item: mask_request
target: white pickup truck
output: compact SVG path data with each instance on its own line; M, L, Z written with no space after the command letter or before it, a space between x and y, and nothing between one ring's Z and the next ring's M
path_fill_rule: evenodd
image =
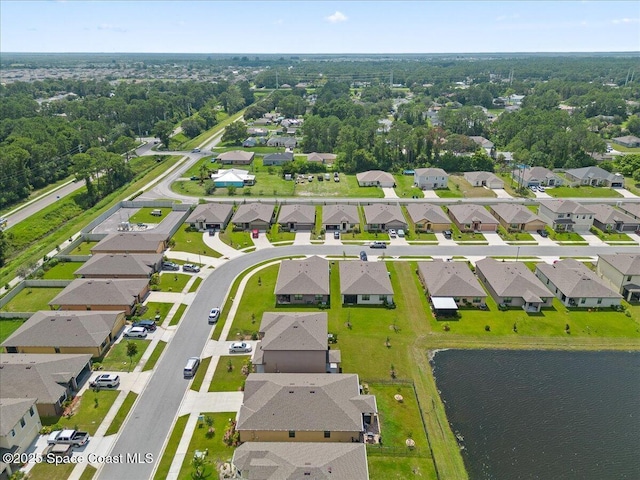
M89 441L90 435L86 432L78 431L68 429L70 430L66 430L52 431L47 440L48 445L52 445L65 444L75 446L80 446L84 445Z

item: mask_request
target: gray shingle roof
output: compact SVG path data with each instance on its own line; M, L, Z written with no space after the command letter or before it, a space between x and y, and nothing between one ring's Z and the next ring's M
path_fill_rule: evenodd
M133 276L148 277L155 271L155 266L158 265L162 258L162 254L98 254L94 255L83 265L74 272L75 275L99 275L105 277L115 278L121 275Z
M328 315L324 312L305 312L277 313L265 312L263 316L259 331L264 334L261 344L263 350L300 350L304 351L319 350L327 350L328 344Z
M500 262L492 258L486 258L476 262L476 267L484 276L487 282L500 297L508 297L538 298L530 301L540 301L541 298L548 298L553 297L551 293L527 267L523 262Z
M359 217L357 207L354 205L328 205L323 207L323 218L322 220L323 224L339 224L343 222L351 224L355 224L359 223Z
M496 181L504 183L504 181L491 172L481 171L474 172L467 172L462 176L466 179L471 183L475 183L477 181L485 181L488 183Z
M616 175L596 166L591 166L589 167L585 167L574 169L569 169L564 173L571 175L576 178L581 179L599 179L611 181L618 180L622 178L620 175Z
M148 279L77 279L72 281L69 285L52 300L49 303L49 305L133 305L136 300L134 297L140 294L148 284Z
M408 213L411 219L414 223L421 223L423 220L429 222L436 224L450 224L451 221L439 206L430 204L408 204L406 207Z
M570 200L555 199L557 200L544 200L540 201L540 204L545 206L546 208L555 213L589 214L593 214L592 210L587 207Z
M359 183L364 182L389 182L394 183L395 181L392 174L384 171L378 170L371 170L355 174Z
M626 212L638 218L640 218L640 203L634 203L624 202L619 205L620 208Z
M310 295L329 295L329 261L317 256L313 256L302 260L282 260L275 289L275 295L293 295L297 294Z
M394 222L407 223L398 204L377 204L365 205L363 208L366 224L384 224Z
M524 224L536 221L543 221L540 217L524 206L517 204L499 204L491 206L492 210L507 223L513 223Z
M291 205L287 204L280 207L278 219L278 223L290 223L315 224L315 206L311 205L299 205L301 204Z
M475 204L461 204L457 205L449 205L449 214L461 224L467 224L479 221L483 224L497 225L498 221L483 207Z
M205 223L224 223L230 218L232 211L232 205L228 204L210 203L198 205L187 219L185 223L193 223L201 221Z
M155 233L125 233L122 232L118 233L109 234L91 249L92 254L114 252L132 253L136 252L141 253L155 253L160 243L166 241L168 235Z
M477 279L465 263L459 262L446 262L442 260L435 260L430 262L418 262L418 268L425 283L430 295L434 297L486 297L486 293Z
M359 396L359 382L357 374L290 374L286 373L268 374L259 374L253 373L248 376L245 384L244 399L238 415L237 430L287 431L323 431L362 432L364 428L362 414L377 412L374 395ZM355 402L361 398L367 401L365 410L361 402Z
M251 162L255 156L254 152L245 151L241 150L234 150L232 151L224 152L219 154L216 159L221 161L244 162Z
M382 262L342 261L339 264L341 294L346 295L368 294L373 295L392 295L393 291L386 265Z
M28 347L98 347L105 341L115 325L120 313L111 311L39 311L33 315L10 336L3 342L1 346Z
M447 172L440 168L419 168L414 170L415 174L418 176L447 176L448 174Z
M594 219L604 224L612 224L618 222L622 222L626 224L637 224L640 222L629 215L609 205L601 204L589 205L589 209L594 212Z
M543 263L537 264L536 268L543 274L564 294L568 297L589 298L622 298L621 295L607 287L599 277L582 263L570 258L550 264Z
M14 429L17 424L36 402L36 398L0 398L0 437L4 437L8 435L11 430Z
M249 223L255 221L271 222L275 207L271 204L255 203L241 204L236 211L232 219L232 223Z
M624 275L640 275L640 254L601 254L600 257Z
M532 168L521 170L514 170L512 174L514 178L518 178L522 177L524 183L534 180L542 181L551 178L560 179L560 177L552 172L552 171L544 167L532 167Z
M242 471L243 478L254 480L276 480L309 478L317 480L327 479L336 480L369 480L365 445L361 443L346 443L267 442L246 442L234 451L233 463L238 470Z

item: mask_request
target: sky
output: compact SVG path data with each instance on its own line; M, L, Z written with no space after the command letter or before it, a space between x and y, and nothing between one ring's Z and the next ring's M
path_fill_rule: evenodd
M98 1L74 0L0 0L0 52L73 52L226 53L482 53L505 52L587 52L640 51L640 4L637 0L623 1L454 1L268 1L190 1L118 0Z

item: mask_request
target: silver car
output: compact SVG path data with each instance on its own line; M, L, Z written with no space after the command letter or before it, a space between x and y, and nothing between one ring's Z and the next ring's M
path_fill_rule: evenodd
M229 353L247 353L252 351L252 349L251 345L250 345L245 342L233 342L229 347Z
M124 337L131 338L146 338L147 334L147 332L146 328L142 327L131 327L124 332Z

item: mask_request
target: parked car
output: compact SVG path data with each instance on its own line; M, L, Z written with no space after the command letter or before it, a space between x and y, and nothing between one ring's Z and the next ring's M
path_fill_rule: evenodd
M309 175L307 178L308 182L312 182L314 178L314 176L313 175Z
M331 177L329 173L325 173L324 176L324 180L328 181L332 178Z
M542 186L538 186L537 189L539 192L543 192L544 193L546 189L544 189L546 188Z
M370 248L386 249L387 247L386 243L382 241L372 241L370 244Z
M365 251L361 251L359 255L360 255L360 260L363 261L367 261L368 259L367 255Z
M126 330L125 331L123 335L128 338L144 338L147 336L147 332L146 328L142 327L131 327Z
M388 233L391 239L392 238L396 238L396 230L394 229L390 229L389 228Z
M251 345L250 345L245 342L235 342L229 345L229 353L247 353L252 351L252 349Z
M105 388L117 388L120 383L120 379L119 375L111 374L101 374L90 381L89 386L94 389Z
M215 230L213 229L209 229L208 232L209 236L215 236Z
M259 238L259 230L257 229L253 229L252 232L252 238Z
M338 231L334 231L334 239L340 239L340 232Z
M322 175L318 175L317 180L318 178L318 181L322 182L324 179Z
M74 446L81 446L85 444L89 441L90 437L88 432L72 430L70 429L68 430L58 430L53 432L48 436L47 440L47 444L51 445L66 444Z
M157 326L154 320L143 319L145 320L140 320L133 323L132 326L135 327L141 327L146 329L147 331L152 332L156 330Z
M537 230L537 232L540 236L545 238L548 237L548 233L546 230L542 229L539 229L541 230Z
M209 314L208 319L208 323L211 324L215 324L217 321L220 315L220 309L221 308L217 307L216 308L212 308Z
M403 229L399 229L397 232L397 236L401 238L404 238L405 237L405 233Z
M177 264L173 262L163 262L162 267L163 270L178 271L180 270L180 265Z
M200 272L200 267L197 266L197 265L186 263L188 264L184 264L182 268L184 272L192 272L196 273Z
M201 149L199 148L195 148L190 152L195 153L200 153L201 151Z
M444 232L443 230L443 234L445 238L446 239L452 239L452 232L449 230L445 230Z
M536 192L538 190L537 186L533 185L532 185L529 187L531 191Z
M336 183L340 182L340 178L338 173L336 173L338 172L334 173L334 182L336 182Z

